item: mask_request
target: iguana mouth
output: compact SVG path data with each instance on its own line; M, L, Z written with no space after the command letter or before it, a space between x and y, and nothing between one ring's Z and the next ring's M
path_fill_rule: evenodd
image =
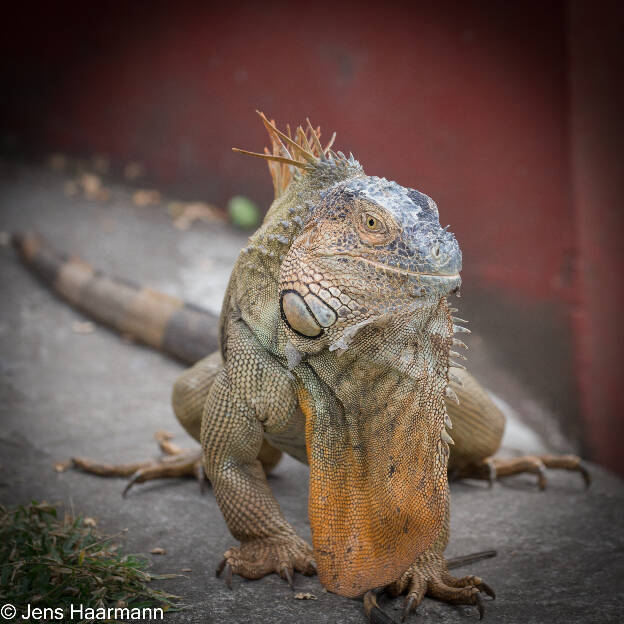
M379 269L384 270L404 276L417 278L424 277L428 277L439 278L443 280L449 280L460 279L460 273L427 273L415 271L411 271L390 266L364 257L356 254L343 253L338 255L330 254L320 254L319 257L336 259L339 258L352 259L354 258Z

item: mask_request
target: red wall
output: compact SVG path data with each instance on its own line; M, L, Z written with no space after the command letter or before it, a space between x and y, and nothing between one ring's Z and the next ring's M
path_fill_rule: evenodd
M577 357L577 369L588 447L603 464L624 474L624 454L621 447L624 437L624 397L622 385L622 350L624 346L624 324L620 318L624 305L624 221L623 217L624 173L622 154L624 131L624 91L619 87L624 71L624 57L620 54L624 21L624 4L610 3L609 19L596 11L592 2L573 2L569 15L570 67L570 114L573 193L577 239L577 281L574 332Z
M29 102L44 115L33 124L33 111L27 110L22 124L41 141L57 149L104 152L117 159L140 158L161 183L194 187L209 199L222 202L241 190L268 203L270 186L264 166L231 153L230 146L261 149L267 139L253 112L258 107L280 122L301 123L307 115L327 131L338 130L338 147L355 153L369 173L388 177L431 194L462 243L467 271L493 283L542 298L552 297L568 287L572 231L568 201L564 19L562 3L451 3L442 9L423 3L383 10L379 4L318 2L306 8L296 3L253 4L217 9L192 7L171 11L171 4L142 9L138 3L124 3L113 10L87 8L82 3L70 11L49 10L35 31L29 17L20 46L30 58L21 82L41 80L42 57L46 71L43 101Z
M611 443L606 423L617 419L614 380L602 385L599 364L619 377L618 363L600 356L610 315L596 297L619 272L604 272L600 282L593 282L586 265L595 260L604 268L617 266L620 220L616 197L604 196L609 206L595 207L592 186L612 183L618 176L612 171L604 177L591 163L609 138L609 123L590 147L597 107L590 88L592 71L602 72L601 101L609 102L614 81L622 79L613 66L622 21L614 2L601 4L601 11L585 0L542 2L350 3L220 3L217 9L206 3L48 3L34 10L29 6L5 23L9 27L0 42L0 61L7 95L1 113L8 132L28 148L109 154L118 164L134 158L144 162L155 182L175 192L223 203L233 194L244 193L268 205L272 191L264 164L231 153L230 146L260 150L267 140L253 110L259 108L282 124L302 122L307 115L328 132L338 130L337 148L353 152L369 173L384 176L426 192L438 201L443 222L450 223L464 250L465 277L521 300L558 303L577 310L578 373L595 456L624 471L622 461L605 449ZM594 70L584 65L611 25L611 43ZM605 231L611 237L604 248L594 242ZM592 391L606 398L597 411ZM585 23L591 16L595 28L585 31Z

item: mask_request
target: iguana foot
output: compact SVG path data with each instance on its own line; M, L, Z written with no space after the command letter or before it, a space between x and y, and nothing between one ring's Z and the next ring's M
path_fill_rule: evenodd
M172 435L163 431L157 431L154 436L165 456L161 459L133 463L113 465L94 461L88 458L76 457L72 458L72 462L75 467L90 473L108 477L131 477L123 491L124 498L134 484L161 478L174 478L194 476L198 481L203 492L206 479L201 459L201 450L185 450L171 442Z
M429 552L422 555L407 569L399 579L386 588L386 592L393 597L406 592L402 618L402 622L419 605L424 597L428 596L451 604L462 605L476 605L482 619L485 612L483 593L494 599L495 591L479 577L472 575L456 578L449 573L446 561L442 555L434 554Z
M241 547L233 547L225 552L223 558L216 571L217 578L225 570L225 581L228 588L232 589L232 575L237 574L248 579L258 579L270 573L276 573L289 583L293 588L293 578L296 571L308 576L316 573L316 564L313 558L313 549L307 542L296 535L291 536L257 539L241 543Z
M530 472L537 474L538 485L541 490L545 489L547 481L546 468L562 469L579 472L588 488L591 482L591 477L586 467L580 458L574 455L543 455L541 456L524 456L510 459L494 458L487 458L480 463L462 468L456 475L460 478L473 478L489 480L490 486L501 477Z

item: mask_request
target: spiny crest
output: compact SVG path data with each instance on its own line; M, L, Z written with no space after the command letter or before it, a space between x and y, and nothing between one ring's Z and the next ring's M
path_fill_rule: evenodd
M345 155L340 152L334 152L331 148L336 137L334 132L327 145L323 147L320 141L321 133L320 126L315 129L306 117L306 129L299 125L295 130L293 138L289 124L285 133L277 129L274 120L269 121L263 112L257 111L269 135L272 151L265 147L264 153L253 152L237 148L232 148L235 152L266 159L273 182L276 199L283 194L296 174L297 168L308 173L320 167L344 167L348 165L359 165L351 154L348 160Z

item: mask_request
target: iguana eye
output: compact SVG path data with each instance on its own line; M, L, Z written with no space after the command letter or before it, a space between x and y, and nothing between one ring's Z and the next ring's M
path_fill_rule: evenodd
M364 222L365 226L368 231L376 232L381 231L382 227L381 223L378 218L369 213L364 213Z
M390 214L386 214L381 210L378 211L366 209L361 212L353 214L354 224L363 243L376 246L386 244L396 236L397 232L396 226Z

